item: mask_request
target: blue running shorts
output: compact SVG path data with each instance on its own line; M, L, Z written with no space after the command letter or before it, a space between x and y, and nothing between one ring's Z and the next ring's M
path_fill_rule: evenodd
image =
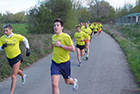
M58 64L56 63L52 60L51 69L51 76L56 75L61 75L65 78L63 79L68 79L72 76L70 76L71 70L71 64L70 60L66 62Z

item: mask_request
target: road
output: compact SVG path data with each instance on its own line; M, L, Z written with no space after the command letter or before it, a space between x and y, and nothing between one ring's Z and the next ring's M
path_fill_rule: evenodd
M118 43L117 44L113 38L112 38L107 34L103 32L102 33L101 38L96 39L98 40L93 39L90 46L90 53L89 60L86 60L85 57L82 57L82 62L83 66L81 67L77 67L78 63L77 59L76 52L70 52L71 60L72 64L71 65L72 71L71 76L77 78L79 82L79 88L77 92L73 92L72 90L72 86L70 85L65 84L63 79L61 76L59 85L61 94L137 94L137 92L135 91L138 87L134 79L134 77L130 71L127 61L123 52ZM22 71L28 75L27 82L25 85L22 85L20 76L17 76L17 85L14 94L51 94L51 82L50 69L52 53L32 65L28 68ZM6 81L0 82L0 94L9 94L11 81L11 77L4 80Z

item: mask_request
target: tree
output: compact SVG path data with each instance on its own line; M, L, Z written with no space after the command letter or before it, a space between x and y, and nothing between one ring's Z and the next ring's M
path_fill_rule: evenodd
M78 18L79 22L85 22L90 21L91 15L90 17L90 13L87 8L82 8L84 7L80 8L77 10L76 11Z
M7 23L13 22L13 13L11 13L8 11L6 11L6 14L3 14L2 21L2 22Z
M102 1L96 0L88 0L88 2L92 2L88 5L90 6L89 9L91 17L91 21L102 21L103 19L112 18L114 17L114 12L115 14L114 8L110 5L109 4L109 3L103 0Z
M19 12L13 15L14 19L14 22L21 23L22 22L26 22L27 20L26 21L25 11L21 11L23 12Z
M73 27L75 22L76 18L74 14L75 13L73 8L72 1L70 0L47 0L43 2L40 2L39 8L37 5L33 8L30 11L29 9L28 17L28 21L32 24L27 28L33 33L52 33L53 31L53 25L52 23L54 18L62 18L65 23L65 27L69 29Z
M0 12L0 24L2 21L2 14Z

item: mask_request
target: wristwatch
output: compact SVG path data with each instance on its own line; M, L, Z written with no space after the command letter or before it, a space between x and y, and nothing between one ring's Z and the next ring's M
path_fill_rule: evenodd
M61 43L60 47L62 48L63 45Z

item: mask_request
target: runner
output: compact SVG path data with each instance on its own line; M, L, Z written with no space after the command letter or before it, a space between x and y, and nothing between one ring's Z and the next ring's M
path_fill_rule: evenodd
M91 43L93 32L93 26L91 22L89 25L89 27L92 31L90 35L90 41Z
M85 27L81 21L81 31L83 31Z
M98 37L100 37L102 29L102 25L99 21L97 25L98 27Z
M70 60L69 51L75 52L75 48L71 39L69 35L65 33L62 32L63 28L64 28L64 24L61 18L57 18L55 19L54 20L54 30L56 34L55 33L52 37L52 42L49 46L49 48L53 49L53 54L52 58L51 71L52 87L52 94L60 94L59 87L58 87L60 76L61 75L62 75L64 79L66 84L74 85L73 86L73 91L76 91L78 88L78 81L75 77L73 80L70 76L71 72L71 68L70 64L71 64Z
M98 27L95 23L93 27L93 28L95 39L97 39L97 35Z
M77 66L81 67L82 66L80 54L82 56L84 56L84 54L85 42L84 41L88 39L87 33L86 35L85 33L81 31L81 27L79 26L77 26L76 30L77 28L77 31L74 35L74 41L76 41L76 44L77 56L79 63L79 65Z
M4 31L5 35L3 35L0 39L0 50L1 52L4 48L5 49L7 58L10 66L11 66L12 70L12 76L11 74L12 81L11 86L11 90L10 94L13 94L16 86L17 80L17 74L19 74L21 76L22 80L22 84L25 84L26 83L26 79L27 75L26 74L22 74L24 73L19 69L20 65L23 60L22 55L21 57L21 52L19 46L19 42L22 41L25 43L26 49L26 56L29 56L30 54L29 46L28 41L25 37L19 34L15 34L12 32L13 30L11 25L9 24L7 24L3 26Z
M77 23L76 27L79 26L81 25L78 23Z
M86 40L85 41L85 51L87 54L86 58L88 61L89 55L89 51L90 39L90 35L92 32L92 31L89 27L88 29L88 25L89 24L85 23L85 27L83 31L88 35L88 39Z

